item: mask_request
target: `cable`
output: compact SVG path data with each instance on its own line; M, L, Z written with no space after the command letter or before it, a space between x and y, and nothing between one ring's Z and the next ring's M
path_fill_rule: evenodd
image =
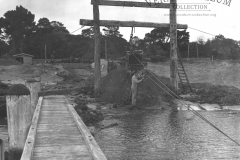
M199 117L205 122L214 128L228 138L232 141L239 146L240 146L240 144L225 133L222 131L208 120L196 111L189 105L188 104L188 108L190 108L190 112L191 111L196 115ZM158 86L162 89L168 94L172 97L174 98L178 97L176 98L180 100L181 98L172 91L167 86L163 84L159 78L152 73L151 72L151 71L146 69L146 71L147 71L152 74L155 78L157 78L158 81L161 82L162 85L169 90L172 94L171 94L162 87L154 80L149 76L147 74L147 77L151 80ZM145 68L144 64L133 54L135 57L141 64ZM186 107L187 104L184 102L180 101L180 104L181 102L183 106ZM174 97L175 96L177 97Z
M71 34L83 28L84 27L86 26L82 25L83 26L78 29L70 33Z
M216 37L218 35L214 35L200 30L190 27L187 27L197 31L210 35ZM219 37L219 39L220 39L220 38Z
M150 70L146 69L143 63L133 54L135 58L139 61L146 71L147 71L159 81L163 86L169 90L169 91L167 91L154 80L149 76L147 74L147 77L151 80L159 87L163 90L169 95L173 98L176 98L180 100L181 98L174 92L164 84L161 81L158 77L153 74ZM225 133L217 127L204 117L196 111L189 105L188 106L185 102L181 101L180 102L185 108L187 105L188 109L189 110L193 112L193 113L199 117L205 122L214 128L228 138L232 141L239 146L240 146L240 144ZM133 36L133 26L132 29L129 42L130 42L130 52L133 52L132 44L131 43ZM198 31L211 35L216 37L216 36L206 32L195 29L191 27L188 27ZM170 93L168 92L170 91Z
M192 108L193 107L188 106L192 112L198 116L207 123L211 126L213 127L221 133L227 137L239 146L240 146L240 144L234 140L218 128L208 120ZM158 81L174 95L169 94L169 92L168 92L159 85L152 79L147 75L148 77L162 89L172 97L175 98L174 96L178 97L176 98L180 100L181 98L177 95L172 90L162 83L160 79L156 76L149 70L146 69L148 72L156 78L157 78ZM205 33L216 37L216 35L211 34L197 29L190 27L189 28ZM133 54L137 59L144 67L145 68L144 64ZM179 102L181 103L185 106L183 107L187 107L184 105L188 105L187 104L181 101ZM225 53L225 50L223 46L224 51ZM217 39L221 39L221 40L223 39L219 38Z
M217 37L217 35L215 35L202 31L201 30L190 27L187 27L197 31L207 34L213 36L218 39L223 40L222 38ZM220 46L222 47L224 51L224 55L226 55L226 51L224 47L225 46Z
M130 36L130 40L129 41L130 45L129 50L130 48L130 53L132 53L133 49L133 43L132 45L133 42L132 41L133 37L134 27L132 27Z

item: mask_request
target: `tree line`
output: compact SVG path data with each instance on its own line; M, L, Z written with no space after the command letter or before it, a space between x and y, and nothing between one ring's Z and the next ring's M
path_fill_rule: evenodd
M72 35L66 28L63 23L56 21L51 21L47 18L44 17L39 19L38 22L34 22L35 15L22 6L16 6L16 10L7 11L0 19L0 56L6 54L12 55L20 53L25 53L33 55L36 59L44 58L44 54L46 49L48 59L79 58L92 59L94 50L94 35L93 26L82 30L82 34L76 35ZM123 57L131 47L138 50L143 50L146 57L149 57L156 60L157 57L170 58L170 36L169 29L165 28L155 28L142 39L136 36L132 39L134 43L129 43L119 31L119 27L109 26L103 28L100 37L100 56L105 58L105 49L107 48L108 57ZM199 39L195 42L189 42L190 33L185 30L178 30L177 33L178 48L182 57L197 58L197 57L201 58L212 57L220 59L239 59L240 57L239 49L240 41L236 41L231 39L225 38L222 34L207 40Z
M82 30L82 33L79 35L72 35L66 28L63 23L56 21L51 21L47 18L40 18L37 23L34 21L35 15L23 7L18 5L15 10L9 11L6 12L3 17L0 18L0 55L3 55L7 53L10 55L21 53L25 53L30 54L34 56L34 58L44 58L45 49L47 53L47 58L52 58L59 59L73 57L78 57L92 58L94 49L94 38L93 27ZM107 27L103 29L104 34L101 34L101 57L105 56L104 55L105 49L105 40L110 43L107 46L110 55L122 55L128 45L127 41L123 39L121 34L119 32L119 27Z

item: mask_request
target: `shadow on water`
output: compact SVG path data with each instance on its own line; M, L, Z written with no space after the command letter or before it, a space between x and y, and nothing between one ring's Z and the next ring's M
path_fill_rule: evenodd
M187 111L171 112L172 111L154 110L123 111L113 110L108 118L103 121L112 122L117 121L119 125L111 128L105 129L96 134L95 138L101 148L109 160L123 160L127 159L131 160L144 159L148 160L165 159L191 160L231 159L240 159L240 147L235 145L234 143L230 141L220 133L200 119L200 118ZM201 114L215 124L231 137L240 142L240 113L234 114L230 114L227 112L218 112L210 111L212 112L203 111Z

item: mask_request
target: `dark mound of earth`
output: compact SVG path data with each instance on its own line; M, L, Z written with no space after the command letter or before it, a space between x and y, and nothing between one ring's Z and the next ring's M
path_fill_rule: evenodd
M131 84L131 75L125 70L118 70L116 69L111 71L108 75L102 78L101 83L101 92L100 96L98 100L101 101L109 103L114 103L119 105L123 105L127 103L125 102L130 102ZM160 77L154 74L152 74L148 72L146 72L145 77L143 82L139 83L137 99L137 105L140 106L149 106L159 104L161 104L161 102L169 102L172 98L163 90L167 90L165 86L169 87L169 79L164 77ZM161 80L162 84L158 81Z
M192 86L193 91L192 94L193 96L184 99L186 100L199 103L203 103L218 104L221 106L228 105L240 105L240 98L239 100L240 94L240 90L237 88L233 86L214 85L207 83L193 83Z

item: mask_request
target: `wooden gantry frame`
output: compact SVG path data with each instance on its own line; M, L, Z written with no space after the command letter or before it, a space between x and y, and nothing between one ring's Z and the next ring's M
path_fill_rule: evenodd
M95 45L94 50L94 77L95 75L94 86L95 96L99 96L100 84L101 75L100 68L100 51L99 47L100 41L100 26L108 26L131 27L141 27L160 28L164 27L166 28L170 28L170 82L172 91L177 93L178 87L177 74L178 64L177 59L178 61L177 52L177 29L187 29L188 26L185 24L177 24L176 12L177 0L170 0L170 3L150 3L144 2L122 1L99 0L91 0L91 4L93 5L93 20L80 19L80 24L86 26L94 26L94 41ZM155 23L147 22L125 21L102 20L99 19L99 10L99 5L111 6L132 7L156 8L166 9L170 9L169 15L170 19L170 23Z

